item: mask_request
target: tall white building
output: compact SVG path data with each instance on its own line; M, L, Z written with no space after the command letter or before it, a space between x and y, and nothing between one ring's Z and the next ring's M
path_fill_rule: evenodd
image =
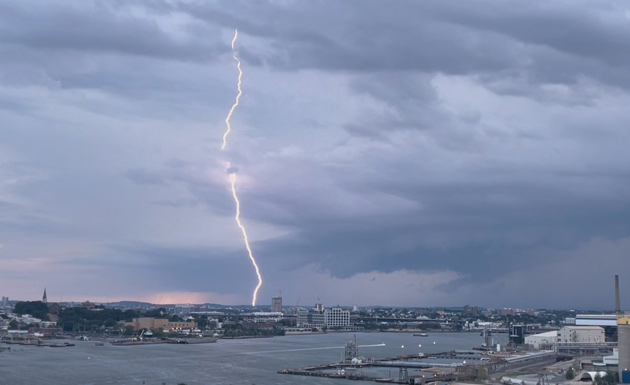
M327 328L336 327L341 327L350 326L350 310L344 310L340 307L333 307L324 311L324 322Z

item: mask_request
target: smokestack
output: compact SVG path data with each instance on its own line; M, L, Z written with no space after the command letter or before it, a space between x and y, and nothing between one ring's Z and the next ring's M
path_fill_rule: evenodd
M615 275L615 307L616 315L619 316L621 315L620 303L619 284L619 279L618 275Z

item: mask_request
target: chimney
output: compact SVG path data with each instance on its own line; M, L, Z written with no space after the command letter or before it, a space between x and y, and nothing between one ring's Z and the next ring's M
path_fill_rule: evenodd
M619 279L618 275L615 275L615 311L617 316L621 315L620 303L619 284Z

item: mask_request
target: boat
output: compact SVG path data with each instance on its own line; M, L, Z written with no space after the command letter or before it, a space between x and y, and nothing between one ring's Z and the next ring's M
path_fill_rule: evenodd
M56 348L63 347L71 347L76 345L71 343L65 342L63 343L58 343L46 345L45 346Z
M413 336L426 337L430 336L428 334L428 333L423 332L421 333L414 333Z

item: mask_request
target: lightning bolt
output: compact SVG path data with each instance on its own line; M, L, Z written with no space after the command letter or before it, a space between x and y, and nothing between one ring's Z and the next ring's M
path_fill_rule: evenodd
M234 36L232 40L231 45L233 52L233 58L237 63L237 68L239 73L238 77L237 88L238 92L236 96L235 101L230 110L225 120L226 126L226 130L223 136L223 141L222 145L221 150L224 150L227 144L227 138L231 130L230 120L232 115L239 104L240 98L242 94L241 83L242 85L242 74L241 63L236 54L234 50L236 41L238 36L238 32L236 28Z
M230 181L232 194L236 207L235 219L238 226L242 233L243 238L248 254L250 260L255 270L258 281L258 283L253 292L252 297L252 306L256 305L258 292L262 284L262 277L257 263L253 255L250 245L246 229L240 219L240 203L236 191L236 187L237 175L233 171L230 175ZM233 59L237 62L238 76L237 88L238 92L235 101L230 110L225 120L226 126L226 130L223 136L223 142L221 147L221 151L225 149L227 142L227 137L231 130L230 120L239 103L242 92L241 86L242 82L242 74L241 63L234 50L238 35L238 30L235 30L234 36L231 43L233 54Z
M242 223L240 219L240 202L236 193L236 183L237 177L235 173L231 173L230 176L231 187L232 193L236 206L236 211L235 218L236 222L242 233L244 241L249 257L257 275L258 283L253 293L252 306L255 306L257 298L258 291L262 285L262 277L258 266L252 252L249 242L248 236L245 228Z

